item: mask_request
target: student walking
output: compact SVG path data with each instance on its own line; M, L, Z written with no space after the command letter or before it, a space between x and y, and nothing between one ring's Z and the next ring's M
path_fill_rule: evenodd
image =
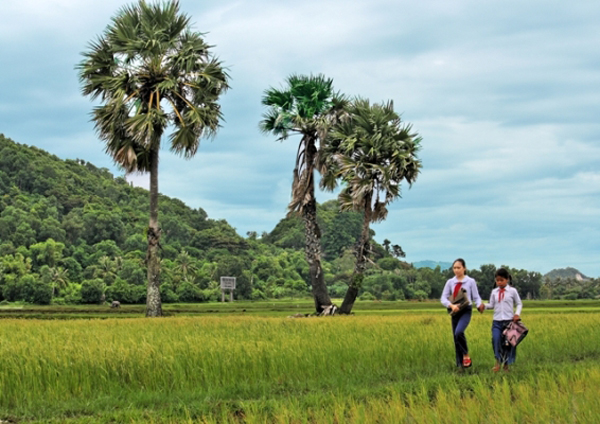
M476 281L466 275L466 265L464 260L460 258L454 261L453 266L453 271L455 276L447 281L444 287L441 298L441 302L448 310L451 315L452 328L454 340L457 367L467 368L471 367L472 362L469 354L465 331L469 324L472 316L472 305L474 301L478 310L482 313L484 308L478 291Z
M491 293L489 303L485 304L485 309L494 309L494 314L492 326L492 344L496 361L494 367L492 368L493 372L498 372L502 366L505 371L509 371L509 366L515 362L516 356L516 347L504 342L503 337L503 330L513 321L519 321L522 308L522 303L519 295L516 289L512 285L512 278L509 273L505 268L499 268L495 274L496 287Z

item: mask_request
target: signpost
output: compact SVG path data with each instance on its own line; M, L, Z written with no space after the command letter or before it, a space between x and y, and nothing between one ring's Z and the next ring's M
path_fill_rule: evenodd
M230 290L230 302L233 302L233 291L236 287L236 277L227 277L221 276L220 279L220 285L222 293L222 302L226 301L225 300L225 290Z

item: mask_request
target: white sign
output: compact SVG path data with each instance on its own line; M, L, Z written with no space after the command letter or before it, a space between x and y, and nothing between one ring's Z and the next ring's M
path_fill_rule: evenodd
M236 277L220 277L220 286L222 290L234 290L236 287Z

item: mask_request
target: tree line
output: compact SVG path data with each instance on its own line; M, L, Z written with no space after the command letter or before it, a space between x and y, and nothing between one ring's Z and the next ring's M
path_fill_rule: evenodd
M0 134L0 302L22 301L41 304L76 304L118 300L124 303L146 303L145 230L147 223L148 191L128 184L124 178L113 176L108 170L80 160L62 160L37 148L16 143ZM284 217L271 232L260 234L249 232L244 239L224 220L210 219L202 209L191 209L179 200L160 195L162 236L161 247L161 296L164 302L196 302L220 300L219 277L225 275L238 277L235 299L255 300L310 296L310 270L304 254L304 224L298 216ZM417 270L403 260L402 247L388 240L380 244L372 240L375 234L371 229L372 261L367 267L359 299L393 300L397 299L418 300L439 298L444 282L452 275L450 270L422 268ZM353 273L355 259L353 250L362 230L363 216L358 212L341 212L336 200L317 205L318 225L324 230L322 239L324 280L329 295L333 298L344 297ZM578 280L566 278L545 281L539 273L523 270L511 270L517 287L524 298L559 299L594 298L600 295L599 279ZM487 297L493 283L494 265L486 265L468 272L478 281L482 297Z

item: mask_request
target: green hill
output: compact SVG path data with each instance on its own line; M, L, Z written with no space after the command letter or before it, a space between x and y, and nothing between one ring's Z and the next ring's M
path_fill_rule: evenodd
M587 281L591 279L586 276L578 270L571 267L566 268L562 268L553 270L544 275L544 278L548 278L552 281L559 278L564 279L573 279L579 281Z
M146 272L144 261L146 249L145 233L148 223L149 198L147 190L131 186L124 178L114 176L106 169L81 160L62 160L38 148L17 143L0 134L0 301L95 303L105 299L117 299L126 303L144 303ZM255 299L289 296L310 296L308 267L304 258L304 235L302 223L296 217L285 218L269 233L260 238L253 232L246 238L241 237L227 221L210 219L202 208L192 209L177 199L161 195L159 201L159 219L162 230L161 246L162 272L161 276L163 300L167 302L214 300L220 298L219 275L237 276L236 298ZM335 261L353 246L360 231L362 216L357 213L340 213L336 201L318 206L329 283L333 285L337 274L351 272L352 263L346 260L335 264L335 273L328 261ZM376 245L377 258L387 255L381 246Z

